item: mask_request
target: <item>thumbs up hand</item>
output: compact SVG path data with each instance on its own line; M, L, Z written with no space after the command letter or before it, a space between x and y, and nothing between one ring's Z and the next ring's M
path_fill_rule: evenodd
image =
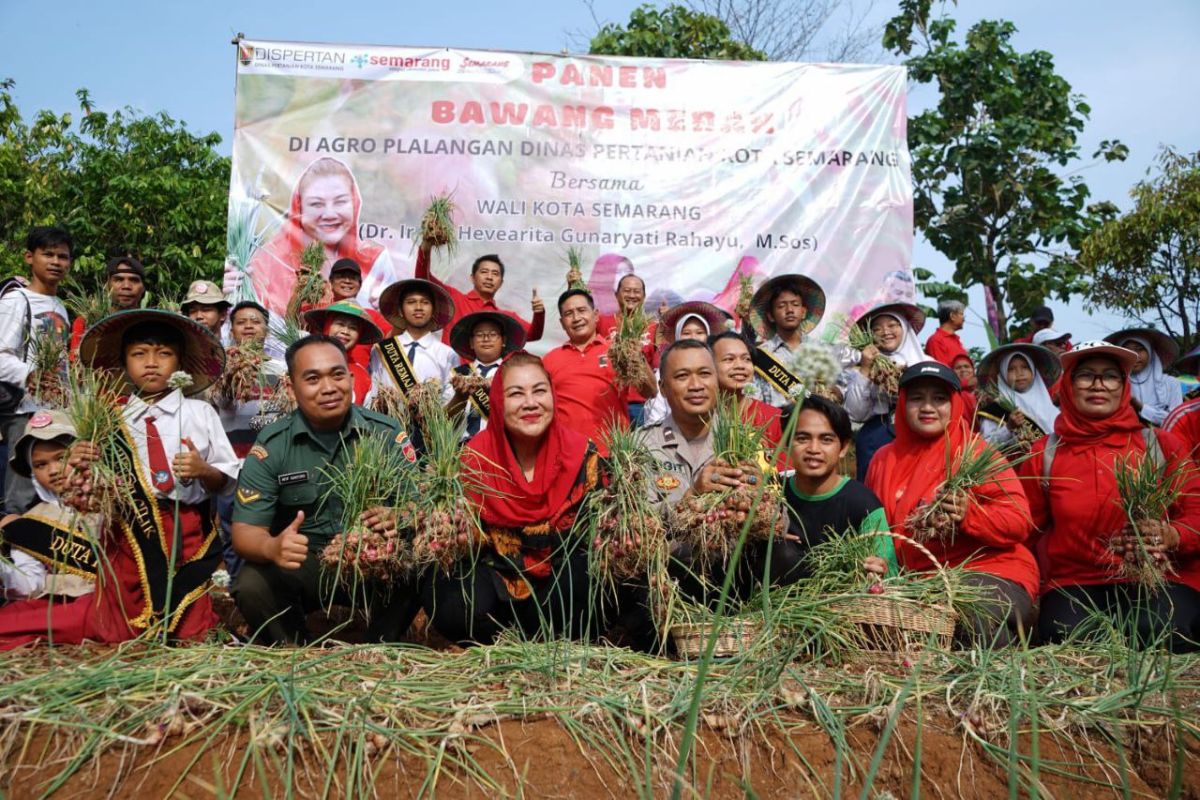
M298 569L308 556L308 538L299 531L306 514L300 510L293 521L276 537L272 541L274 551L272 561L282 569L293 570Z
M531 306L534 313L545 313L545 306L543 300L539 296L537 288L535 286L532 291L532 297Z
M176 454L173 460L172 469L176 478L185 481L203 477L209 466L192 441L188 438L182 438L181 442L187 450Z

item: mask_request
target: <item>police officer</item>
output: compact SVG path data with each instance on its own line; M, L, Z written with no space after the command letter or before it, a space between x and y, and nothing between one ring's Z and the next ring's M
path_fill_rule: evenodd
M352 404L353 382L345 351L339 341L323 335L310 335L289 346L285 359L298 411L264 428L246 458L239 477L233 514L233 546L245 561L232 586L232 595L257 641L264 643L300 643L306 637L305 614L332 602L351 605L349 595L320 570L320 552L341 529L341 504L329 496L322 470L342 462L358 436L386 434L411 462L417 457L398 421ZM406 631L420 604L415 587L395 583L368 591L370 619L367 635L372 640L395 640ZM374 525L386 525L381 519L371 519Z
M680 339L665 350L660 361L660 389L671 411L664 421L643 429L643 441L658 462L659 470L653 481L652 499L664 513L681 501L689 490L699 493L736 489L742 479L758 479L741 469L713 463L714 457L710 419L718 397L718 386L715 362L711 350L701 341Z
M719 391L715 360L710 349L700 341L680 339L665 350L660 361L660 389L671 411L663 422L643 429L643 441L658 462L659 470L652 481L651 498L670 520L670 510L690 492L698 494L731 491L743 485L753 485L764 478L758 471L727 465L714 459L711 422ZM677 541L672 547L671 571L685 594L695 599L704 599L722 579L718 574L701 575L693 554ZM752 542L747 548L738 582L739 591L748 590L756 578L762 576L766 549ZM794 566L797 551L773 548L771 555L771 575L783 575Z

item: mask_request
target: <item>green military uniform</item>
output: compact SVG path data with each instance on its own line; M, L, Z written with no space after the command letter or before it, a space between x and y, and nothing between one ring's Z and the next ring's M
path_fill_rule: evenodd
M711 432L707 432L702 439L690 443L669 414L663 422L641 429L642 441L653 455L660 469L652 480L651 501L657 504L660 511L665 511L679 502L698 476L703 466L714 457Z
M233 512L233 522L263 527L278 536L302 510L306 514L299 531L309 539L309 556L297 570L284 570L272 563L244 563L235 580L231 591L252 632L268 642L294 642L304 637L304 613L322 607L331 598L337 604L350 604L354 601L327 576L322 580L319 553L341 529L342 504L329 494L325 471L344 462L354 442L361 436L386 436L414 462L417 456L405 432L395 419L352 405L346 421L339 432L315 432L298 411L262 429L240 472ZM373 614L368 635L374 638L393 638L403 633L418 605L416 591L393 583L389 593L393 609Z

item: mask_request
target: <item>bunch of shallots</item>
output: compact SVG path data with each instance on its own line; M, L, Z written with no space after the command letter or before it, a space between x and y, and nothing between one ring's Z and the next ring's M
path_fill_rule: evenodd
M31 396L43 406L50 408L63 408L67 403L66 376L66 349L62 338L51 332L45 332L35 338L33 343L32 368L27 385Z
M385 533L378 533L364 527L355 527L343 533L338 533L322 551L321 560L322 566L344 576L356 576L367 581L389 582L405 572L407 560L407 543L392 530Z
M566 258L568 266L568 270L566 278L567 288L570 290L580 289L587 290L587 286L583 279L582 266L582 253L578 248L570 247L567 251Z
M225 370L220 379L214 385L213 394L222 401L229 402L247 403L260 398L268 383L262 371L268 359L261 343L252 340L226 348L226 363Z
M665 527L660 514L650 501L652 482L661 468L639 434L615 423L605 435L610 450L605 465L605 484L589 494L580 522L588 526L587 535L591 539L594 551L592 566L603 578L616 583L646 576L651 567L661 562L666 552Z
M646 373L648 366L642 351L644 339L649 326L650 319L641 308L629 310L622 310L618 315L618 326L614 337L609 346L608 355L618 385L624 387L634 386Z
M435 564L448 572L455 564L478 550L484 539L478 520L467 506L419 508L414 505L402 516L403 526L412 532L410 557L414 566L418 569Z
M423 214L420 224L420 237L423 242L435 248L444 247L449 255L453 255L457 249L458 242L453 220L453 214L457 208L448 195L442 195L432 199L430 205Z

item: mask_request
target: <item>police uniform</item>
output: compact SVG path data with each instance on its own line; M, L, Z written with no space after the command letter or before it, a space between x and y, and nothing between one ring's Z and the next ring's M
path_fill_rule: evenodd
M651 500L656 503L660 511L665 511L677 504L691 486L705 464L714 457L711 432L706 432L702 440L690 443L677 425L672 415L668 415L664 421L641 429L642 440L658 464L658 471L652 480Z
M245 562L234 581L232 593L252 633L261 630L260 637L268 642L295 642L304 636L304 614L325 606L331 594L337 604L350 604L351 598L327 576L322 580L320 565L321 550L341 531L342 503L330 493L325 471L344 462L349 448L362 435L385 435L413 462L417 457L405 431L395 419L353 405L341 430L330 434L314 431L299 411L263 428L245 460L238 480L232 521L267 528L273 536L278 535L304 510L305 518L298 530L309 539L309 554L298 570L285 570L272 563ZM391 605L372 614L368 635L371 639L394 638L404 633L418 606L416 591L399 583L390 585Z
M643 441L658 464L658 472L652 480L651 499L664 515L681 501L704 467L714 456L711 428L700 440L689 442L677 425L671 414L663 422L642 429ZM780 539L774 542L770 552L758 542L748 542L734 587L739 596L745 597L763 574L769 552L771 576L794 575L801 555L799 549ZM689 548L678 541L671 546L672 557L669 569L685 595L699 603L710 600L713 587L719 586L724 576L721 568L710 568L707 575L701 576L700 567Z

